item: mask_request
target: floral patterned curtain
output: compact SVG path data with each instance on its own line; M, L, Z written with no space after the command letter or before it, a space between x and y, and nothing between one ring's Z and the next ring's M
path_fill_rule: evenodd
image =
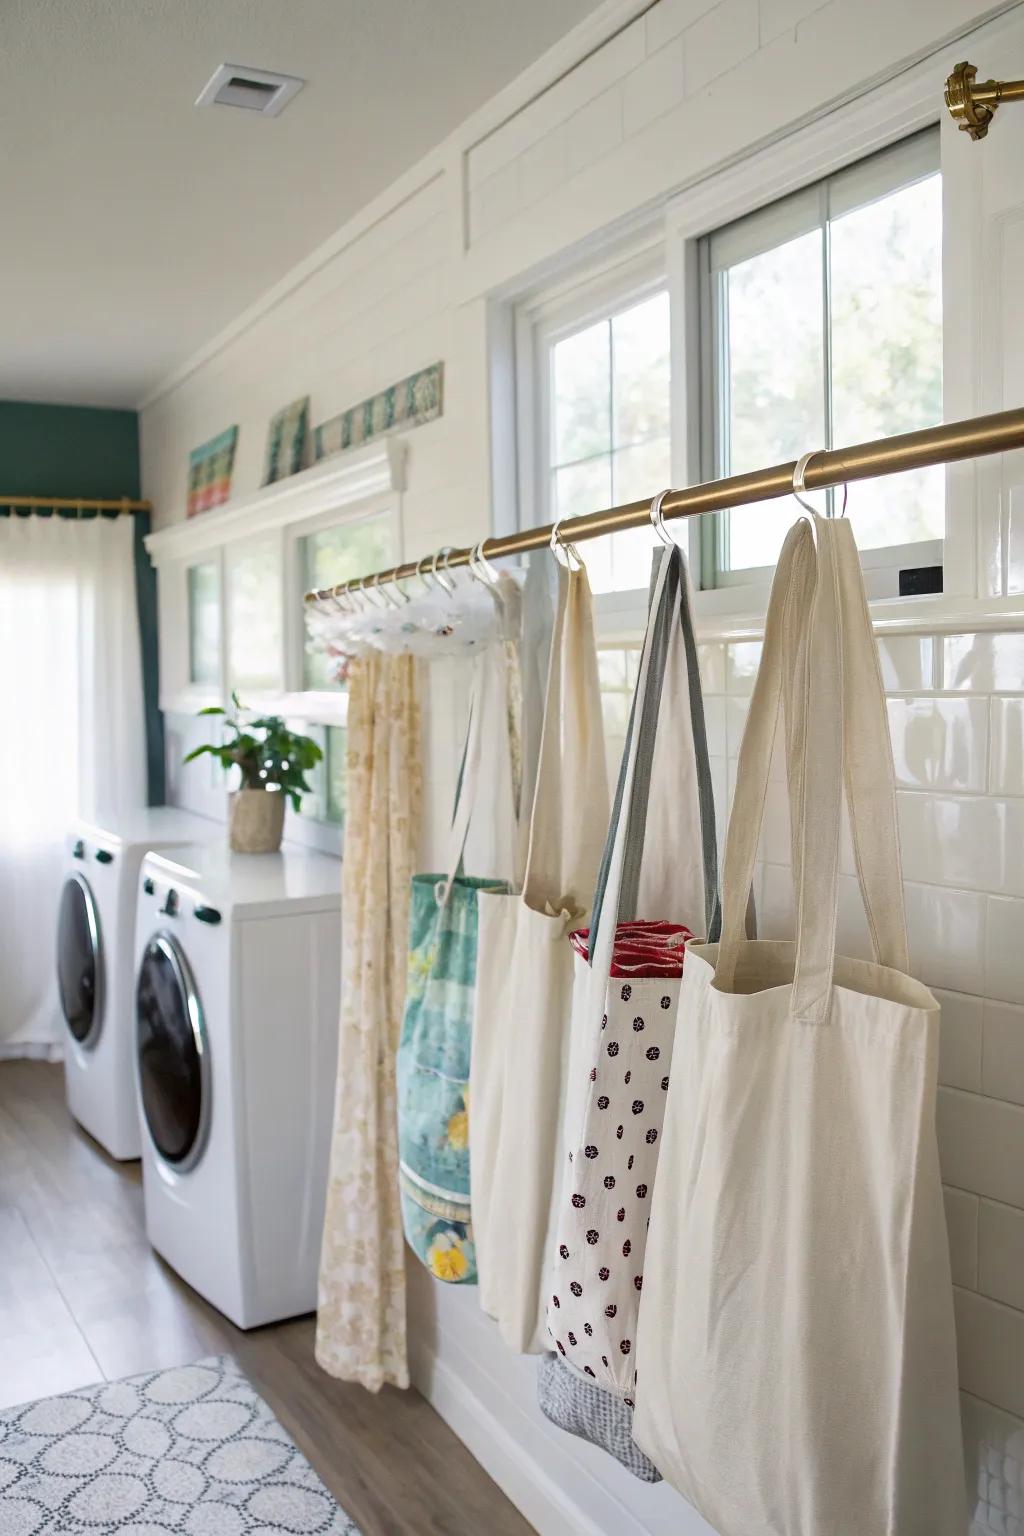
M316 1359L328 1373L376 1391L386 1383L407 1387L404 1245L399 1196L394 1063L404 1003L410 883L419 841L422 788L418 663L411 657L375 653L353 662L350 678L343 883L342 992L336 1103L319 1286Z

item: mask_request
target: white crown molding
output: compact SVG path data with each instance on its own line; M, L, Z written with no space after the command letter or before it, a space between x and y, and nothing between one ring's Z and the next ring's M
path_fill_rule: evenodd
M399 437L384 437L361 448L346 451L273 485L260 489L221 508L177 523L148 535L145 544L154 566L190 559L243 537L248 538L310 518L324 511L339 511L380 494L404 491L406 446Z

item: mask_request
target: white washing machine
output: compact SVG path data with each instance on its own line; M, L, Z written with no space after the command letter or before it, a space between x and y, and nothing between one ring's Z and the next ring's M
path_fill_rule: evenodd
M340 995L340 860L297 849L270 855L232 854L224 847L198 847L145 858L137 913L136 1068L143 1132L143 1176L147 1231L152 1245L190 1285L242 1329L314 1310L331 1137Z
M72 828L66 843L67 868L58 911L57 968L59 998L66 1026L64 1049L66 1094L71 1114L116 1159L133 1159L142 1155L134 1081L134 947L136 894L140 865L147 850L194 843L205 836L224 836L219 824L168 806L105 817L102 826L80 821Z

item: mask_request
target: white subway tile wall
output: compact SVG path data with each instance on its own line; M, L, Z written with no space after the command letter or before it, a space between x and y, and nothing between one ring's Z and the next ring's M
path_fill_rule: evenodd
M935 991L942 1007L938 1126L955 1294L968 1478L974 1497L971 1536L1024 1536L1024 633L882 637L879 648L893 743L912 967ZM699 647L721 850L740 743L760 655L759 641L703 644ZM760 932L767 937L793 936L789 809L778 751L767 798L756 892ZM602 651L611 769L617 771L637 651ZM839 935L845 953L869 953L848 831L843 832Z

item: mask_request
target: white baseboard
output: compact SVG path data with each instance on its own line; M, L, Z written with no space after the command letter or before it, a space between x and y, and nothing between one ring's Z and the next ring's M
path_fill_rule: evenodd
M413 1383L465 1445L540 1536L607 1536L607 1529L596 1525L548 1473L530 1457L523 1443L468 1386L464 1377L435 1355L425 1350L415 1353L411 1362Z

